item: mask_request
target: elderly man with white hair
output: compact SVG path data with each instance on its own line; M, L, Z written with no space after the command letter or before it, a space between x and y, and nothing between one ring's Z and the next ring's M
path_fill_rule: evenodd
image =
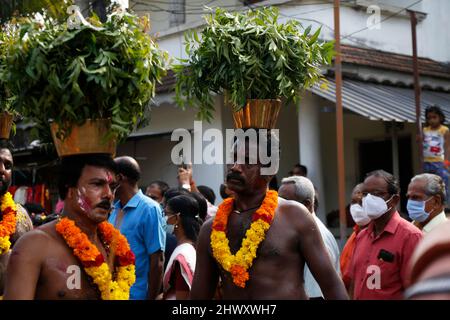
M313 216L318 227L324 243L336 272L340 275L339 249L336 241L332 233L327 228L319 218L315 215L314 208L315 189L312 183L308 178L301 176L293 176L283 179L279 191L279 196L285 199L298 202L304 205ZM305 265L304 272L305 290L307 295L311 298L322 298L323 296L320 287L310 271L307 265Z
M414 225L421 229L424 234L426 234L439 225L446 222L447 220L444 210L445 205L446 193L445 185L441 177L437 175L428 173L424 173L413 177L408 187L407 195L408 199L407 208L409 217L413 220Z

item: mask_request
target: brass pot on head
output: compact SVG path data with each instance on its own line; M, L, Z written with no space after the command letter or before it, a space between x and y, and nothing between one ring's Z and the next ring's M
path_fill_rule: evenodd
M234 125L236 129L246 129L250 128L261 129L275 129L276 124L281 106L281 99L248 99L244 107L236 111L233 111L233 117Z
M53 122L50 126L53 140L58 154L61 157L83 154L109 154L114 156L116 152L117 139L114 138L106 140L104 138L111 129L111 119L88 119L81 125L72 125L69 135L61 139L57 135L59 125Z
M1 113L0 114L0 139L9 139L12 126L13 122L13 116L10 112L5 111Z

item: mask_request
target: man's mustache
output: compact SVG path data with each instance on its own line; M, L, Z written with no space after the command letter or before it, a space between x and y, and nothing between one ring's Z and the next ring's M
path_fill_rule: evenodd
M113 208L113 207L111 202L107 200L104 200L102 201L93 207L95 208L99 208L107 210L112 210Z
M236 173L232 172L227 175L227 181L231 180L231 179L239 181L243 184L245 184L245 182L244 178L240 175Z

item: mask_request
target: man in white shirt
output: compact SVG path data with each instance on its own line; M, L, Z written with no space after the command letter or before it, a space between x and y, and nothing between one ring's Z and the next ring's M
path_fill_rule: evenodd
M409 217L413 220L414 225L421 229L424 234L426 234L439 225L446 222L447 220L444 210L445 205L446 193L445 185L441 177L434 174L425 173L414 176L409 184L407 193L408 201L407 208Z
M288 200L296 201L304 205L313 216L318 227L324 243L336 272L340 275L339 248L333 235L318 217L314 214L314 206L315 190L313 184L308 178L301 176L291 176L282 180L282 183L279 189L279 196ZM322 298L323 296L320 287L307 266L305 264L304 273L305 293L311 298Z

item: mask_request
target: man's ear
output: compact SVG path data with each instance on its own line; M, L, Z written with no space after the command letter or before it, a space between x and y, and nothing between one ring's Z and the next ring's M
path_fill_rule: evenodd
M435 207L444 205L444 199L440 196L442 195L436 194L438 195L434 195L433 198L434 205Z
M119 184L124 182L126 179L126 177L122 174L120 173L116 175L117 182L119 183Z
M391 202L392 200L392 205L393 207L397 207L398 203L399 205L400 200L400 196L397 194L393 196Z
M75 194L75 189L72 187L68 187L67 196L66 194L66 199L73 199Z
M312 201L308 199L306 199L301 203L307 208L309 209L307 210L312 209Z

